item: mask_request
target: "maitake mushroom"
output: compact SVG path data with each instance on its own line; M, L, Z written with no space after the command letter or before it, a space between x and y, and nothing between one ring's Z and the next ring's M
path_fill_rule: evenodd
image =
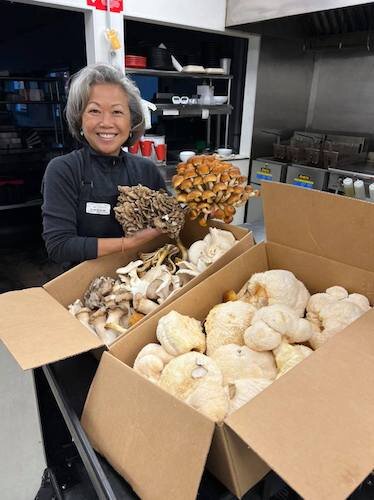
M253 189L252 185L246 185L247 178L241 175L240 170L229 163L220 161L214 156L194 156L185 163L180 163L177 167L177 173L172 177L172 182L177 194L177 201L188 206L190 219L197 219L202 226L206 225L209 218L221 219L227 223L231 222L236 211L235 207L244 204L250 197L259 195L259 191Z
M163 190L156 191L140 184L136 186L118 186L119 193L117 206L114 209L116 219L121 224L126 235L130 236L142 229L150 227L156 228L167 234L174 239L178 238L179 233L183 226L185 221L185 212L174 197L170 196Z

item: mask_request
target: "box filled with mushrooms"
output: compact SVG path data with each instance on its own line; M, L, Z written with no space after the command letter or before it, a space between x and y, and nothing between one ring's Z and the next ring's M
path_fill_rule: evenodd
M246 229L218 221L210 221L204 228L196 221L186 220L178 238L178 243L165 234L137 249L109 255L96 259L83 262L47 283L41 288L33 288L5 293L0 296L1 306L4 312L1 338L23 369L33 368L90 350L110 346L120 337L129 333L136 323L141 321L187 291L239 255L254 244L252 234ZM15 316L25 318L25 327L14 328ZM96 355L101 355L100 351L95 351ZM25 329L29 332L25 338ZM177 245L182 246L181 252Z
M155 313L113 344L111 350L103 354L85 405L82 424L92 444L132 486L140 498L195 499L205 466L239 498L272 468L305 499L345 499L372 470L374 461L372 416L374 405L374 310L374 266L372 258L374 205L362 201L281 184L267 183L262 186L267 240L247 250L196 286Z

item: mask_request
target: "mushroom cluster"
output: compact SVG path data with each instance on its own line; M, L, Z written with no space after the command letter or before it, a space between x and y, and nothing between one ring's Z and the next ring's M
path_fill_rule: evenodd
M251 197L259 195L259 191L246 184L247 178L243 176L238 168L227 162L220 161L214 156L202 156L193 156L185 163L180 163L177 167L177 172L172 179L172 184L177 194L176 198L178 202L187 206L189 210L189 216L192 220L197 219L202 226L206 226L208 218L220 219L227 223L232 222L236 207L243 204Z
M125 234L130 236L142 229L150 227L156 228L167 234L173 239L177 239L185 221L185 211L173 196L169 196L164 190L156 191L140 184L136 186L118 186L119 195L117 204L114 210L116 218L123 228Z
M116 278L101 276L93 280L85 292L82 299L78 299L72 304L68 306L69 311L107 345L111 344L119 335L124 333L147 314L153 311L173 293L203 271L226 251L235 244L235 238L230 232L210 227L209 233L202 239L192 244L185 256L177 245L167 244L152 252L138 254L138 259L116 270Z
M290 272L282 269L253 274L239 293L224 294L231 299L215 306L209 312L203 323L172 310L158 321L156 336L159 343L147 344L139 353L134 364L134 370L215 421L220 421L256 396L273 382L309 356L313 350L367 311L371 307L366 297L357 293L349 294L343 287L334 286L321 293L310 295L305 285Z

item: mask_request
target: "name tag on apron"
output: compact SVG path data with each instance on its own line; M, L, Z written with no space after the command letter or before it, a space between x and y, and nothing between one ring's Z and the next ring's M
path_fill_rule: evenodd
M90 214L99 215L109 215L110 213L111 208L110 204L105 203L101 203L87 202L86 205L86 213Z

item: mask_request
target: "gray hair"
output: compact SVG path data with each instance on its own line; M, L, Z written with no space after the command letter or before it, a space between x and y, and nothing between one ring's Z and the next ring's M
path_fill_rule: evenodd
M134 144L144 134L144 118L139 90L135 84L128 78L124 74L121 70L111 65L104 63L96 63L85 67L73 75L71 79L65 111L65 114L70 132L74 138L81 142L82 140L81 132L82 122L82 115L87 105L91 86L98 84L106 83L119 85L123 89L127 96L130 113L131 133L125 144L127 146Z

